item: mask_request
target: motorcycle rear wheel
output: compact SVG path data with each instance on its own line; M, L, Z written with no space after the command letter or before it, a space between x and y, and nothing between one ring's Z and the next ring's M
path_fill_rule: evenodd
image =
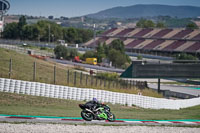
M93 120L94 116L93 118L93 114L85 111L81 111L81 116L84 120L89 121Z

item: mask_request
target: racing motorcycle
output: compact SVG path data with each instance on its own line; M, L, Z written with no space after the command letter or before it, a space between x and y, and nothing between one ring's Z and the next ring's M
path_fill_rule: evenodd
M79 104L79 106L82 110L81 112L81 116L84 120L88 121L95 120L107 120L111 122L114 122L115 120L115 115L110 112L110 107L107 105L102 105L96 109L94 110L89 109L85 104Z

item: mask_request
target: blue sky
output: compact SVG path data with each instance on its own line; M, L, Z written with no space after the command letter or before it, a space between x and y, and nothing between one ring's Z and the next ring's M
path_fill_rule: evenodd
M10 1L11 7L9 11L7 12L10 14L21 14L25 15L42 16L47 16L52 15L56 17L64 16L69 17L79 16L97 12L103 10L114 7L119 6L129 6L137 4L155 4L176 5L184 5L199 6L200 8L200 0L7 0Z

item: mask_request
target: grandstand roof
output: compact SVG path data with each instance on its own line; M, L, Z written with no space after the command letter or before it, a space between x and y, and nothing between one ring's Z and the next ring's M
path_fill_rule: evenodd
M120 39L125 43L125 48L130 49L135 49L164 51L169 51L174 52L172 51L181 52L200 52L200 30L180 29L162 29L154 28L156 29L148 28L144 28L146 29L140 28L126 28L128 29L122 28L113 28L103 33L97 37L95 41L93 39L86 43L85 42L85 46L90 47L96 47L99 43L103 43L105 42L108 46L113 40L118 39Z

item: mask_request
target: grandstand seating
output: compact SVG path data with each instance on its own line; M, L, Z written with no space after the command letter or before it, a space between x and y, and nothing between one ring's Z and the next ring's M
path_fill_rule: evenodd
M106 40L105 43L109 45L110 43L116 39L119 39L117 38L110 38Z
M173 30L174 29L165 29L161 30L161 31L157 33L152 36L154 38L160 38L164 36Z
M114 39L119 39L123 41L125 45L125 48L140 49L144 49L160 51L167 52L171 51L182 52L200 52L199 44L200 40L200 30L181 29L157 29L159 28L154 29L146 28L148 29L140 28L125 28L127 29L119 28L114 28L105 32L100 36L96 37L96 39L95 44L93 39L84 44L86 45L84 46L92 47L96 47L98 43L103 43L105 42L108 46Z
M90 47L95 47L100 43L104 42L109 38L107 37L103 37L101 38L95 40L97 41L90 43L92 44L87 45Z
M198 35L199 33L199 31L197 30L195 30L189 34L188 35L183 38L185 39L191 39Z
M132 37L133 36L142 30L141 28L137 28L132 31L126 34L125 37Z
M171 38L172 37L181 31L183 29L173 29L172 31L162 37L163 38Z
M183 51L193 45L195 42L189 41L188 41L179 47L174 50L176 51Z
M126 39L124 42L124 44L125 46L135 40L136 39Z
M196 51L200 50L200 42L196 42L196 43L184 50L184 51L189 52Z
M113 31L106 35L109 36L117 36L117 34L124 30L123 28L119 28Z
M135 40L126 45L126 48L129 48L134 47L139 44L145 41L144 39L137 39L139 40Z
M125 29L123 30L117 34L115 35L118 36L124 36L128 33L129 33L135 29L131 28L127 28L129 29Z
M121 37L123 38L118 38L122 41L125 41L127 39L125 38Z
M143 36L145 38L149 38L150 36L150 38L155 34L161 31L163 29L159 29L157 28L148 33Z
M169 45L174 41L170 40L165 40L165 42L161 43L162 44L155 46L157 47L152 48L155 50L161 50Z
M152 31L154 29L142 29L142 30L134 35L134 37L141 37L148 33Z
M142 48L149 44L153 42L153 40L147 39L143 42L142 42L133 48L138 49L144 49Z
M116 30L118 28L113 28L101 34L103 36L108 34Z
M144 47L142 48L145 49L152 49L164 42L166 41L164 40L156 40L152 42Z
M87 42L86 41L85 46L89 46L93 41L94 40L91 40Z
M178 48L180 46L186 42L187 41L174 41L174 42L163 49L161 50L170 51L174 51L174 49Z
M193 38L191 39L199 39L200 41L200 33Z
M193 30L188 29L184 30L183 30L178 33L171 38L175 38L180 39L184 37L192 32L193 32Z

